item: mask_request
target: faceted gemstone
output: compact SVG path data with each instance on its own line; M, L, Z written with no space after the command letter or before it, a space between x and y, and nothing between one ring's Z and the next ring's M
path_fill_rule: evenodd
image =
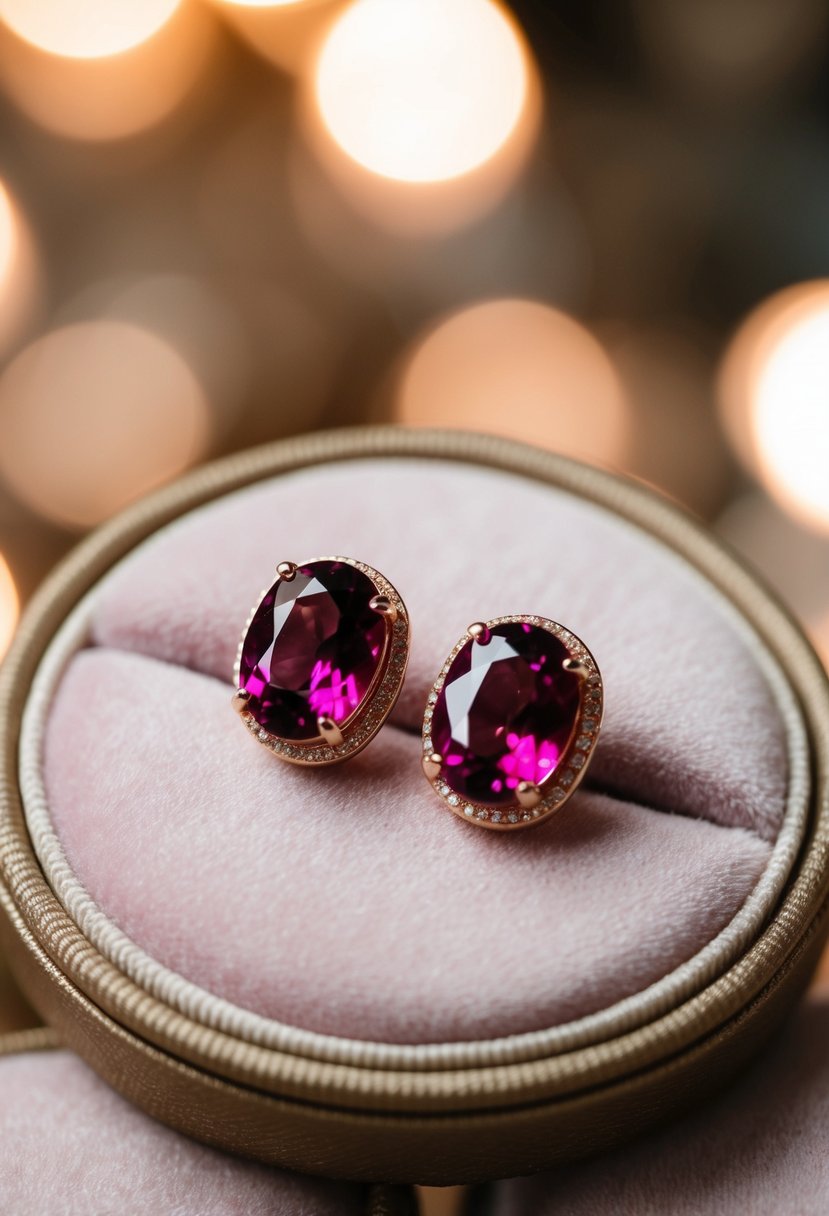
M562 642L546 629L523 621L492 626L488 642L468 641L453 660L435 704L431 727L432 746L442 757L441 776L448 786L463 797L491 806L514 803L518 784L525 780L542 786L554 773L574 729L581 697L579 676L561 667L569 652Z
M240 664L240 686L251 694L246 706L260 726L280 738L295 740L319 738L318 718L325 716L340 724L349 719L363 702L382 661L386 640L386 619L369 606L378 589L368 575L345 562L325 560L301 565L291 581L280 578L269 590L256 610L243 642Z

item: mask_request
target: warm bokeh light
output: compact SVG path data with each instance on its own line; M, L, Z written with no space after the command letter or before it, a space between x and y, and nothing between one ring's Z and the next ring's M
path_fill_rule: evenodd
M159 336L133 325L109 319L69 325L52 331L25 348L8 367L0 380L0 474L21 500L46 517L75 528L96 524L138 496L184 470L206 451L210 428L208 403L198 381L181 355Z
M115 55L141 44L151 37L168 21L182 0L0 0L0 18L21 38L39 48L55 55L87 59Z
M302 74L300 115L303 144L297 141L290 169L297 208L301 213L309 204L307 195L323 199L334 182L340 201L355 218L394 235L434 240L474 223L500 203L525 168L539 132L542 109L539 75L527 45L509 12L495 0L394 0L358 0L348 5L311 6L304 45L313 58Z
M213 4L224 20L253 50L283 71L304 79L309 75L321 42L332 20L345 6L345 0L213 0Z
M124 28L124 46L117 55L103 51L85 59L68 53L56 54L33 42L23 41L0 23L0 78L5 91L22 111L41 126L60 135L87 141L123 139L157 125L183 101L200 75L213 46L216 21L206 7L192 0L168 2L165 23L153 31L146 22L143 27L155 36L136 37L127 42ZM102 7L117 13L122 6L102 1ZM98 4L91 4L90 11L97 10Z
M551 306L530 300L510 299L478 303L443 320L417 343L404 365L396 396L397 419L407 424L490 430L598 462L617 465L624 461L628 440L626 400L617 374L603 347L583 325Z
M511 21L492 0L401 0L356 0L334 24L322 48L316 71L317 99L324 123L337 143L358 163L377 174L409 182L437 182L464 174L489 159L506 141L518 122L527 94L526 54Z
M219 2L233 7L248 8L268 8L297 7L305 4L314 3L314 0L219 0Z
M5 559L0 552L0 661L6 652L10 643L16 627L19 613L19 604L17 592L11 572Z
M19 239L17 222L10 198L4 186L0 182L0 290L2 290L6 281L9 276L15 259L17 244Z
M756 310L738 331L728 351L720 374L720 394L724 419L738 453L772 496L793 516L814 527L829 531L829 280L817 280L778 293Z
M0 180L0 353L4 352L18 337L36 309L41 291L41 278L39 262L30 231L19 207Z

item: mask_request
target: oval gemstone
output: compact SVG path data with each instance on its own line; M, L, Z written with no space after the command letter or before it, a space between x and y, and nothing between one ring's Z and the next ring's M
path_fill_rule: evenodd
M299 565L292 580L278 579L261 600L243 640L239 668L239 686L251 694L245 706L262 728L281 739L302 740L319 738L318 718L327 717L340 724L350 718L363 702L382 661L386 642L386 620L369 605L379 589L367 574L346 562L326 560Z
M468 640L453 660L435 704L431 724L432 748L442 756L441 777L449 787L464 798L495 806L516 802L516 788L522 780L541 786L552 777L575 727L581 696L579 676L561 666L570 653L562 642L545 628L524 622L512 622L493 626L487 643Z

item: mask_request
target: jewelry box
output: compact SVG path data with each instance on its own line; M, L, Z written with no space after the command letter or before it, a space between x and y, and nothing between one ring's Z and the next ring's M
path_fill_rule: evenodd
M301 437L219 461L143 501L82 542L31 603L0 677L0 906L3 943L26 996L65 1043L135 1105L188 1136L271 1164L343 1179L433 1184L479 1182L543 1169L630 1138L709 1095L755 1055L804 989L826 937L828 695L822 667L792 619L723 546L678 509L638 485L527 446L473 434L370 427ZM586 642L603 672L605 702L603 729L582 786L550 822L511 834L480 830L447 811L421 774L423 705L444 658L469 622L528 612L562 622ZM311 771L283 762L249 736L231 707L233 660L248 610L280 561L343 552L385 572L410 611L413 643L405 686L391 716L368 748L345 763Z

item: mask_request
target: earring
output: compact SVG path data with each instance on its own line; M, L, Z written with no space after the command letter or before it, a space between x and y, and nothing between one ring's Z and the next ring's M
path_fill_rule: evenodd
M373 738L390 711L402 687L409 651L409 619L404 603L392 584L374 568L346 556L295 563L283 560L277 567L277 579L256 604L244 629L236 660L234 706L257 740L281 758L292 763L317 766L334 763L356 754Z
M423 771L448 809L469 823L501 831L531 826L550 817L568 800L584 776L598 739L603 707L602 679L595 660L581 640L557 623L538 616L507 616L471 625L449 655L428 697L423 724Z

